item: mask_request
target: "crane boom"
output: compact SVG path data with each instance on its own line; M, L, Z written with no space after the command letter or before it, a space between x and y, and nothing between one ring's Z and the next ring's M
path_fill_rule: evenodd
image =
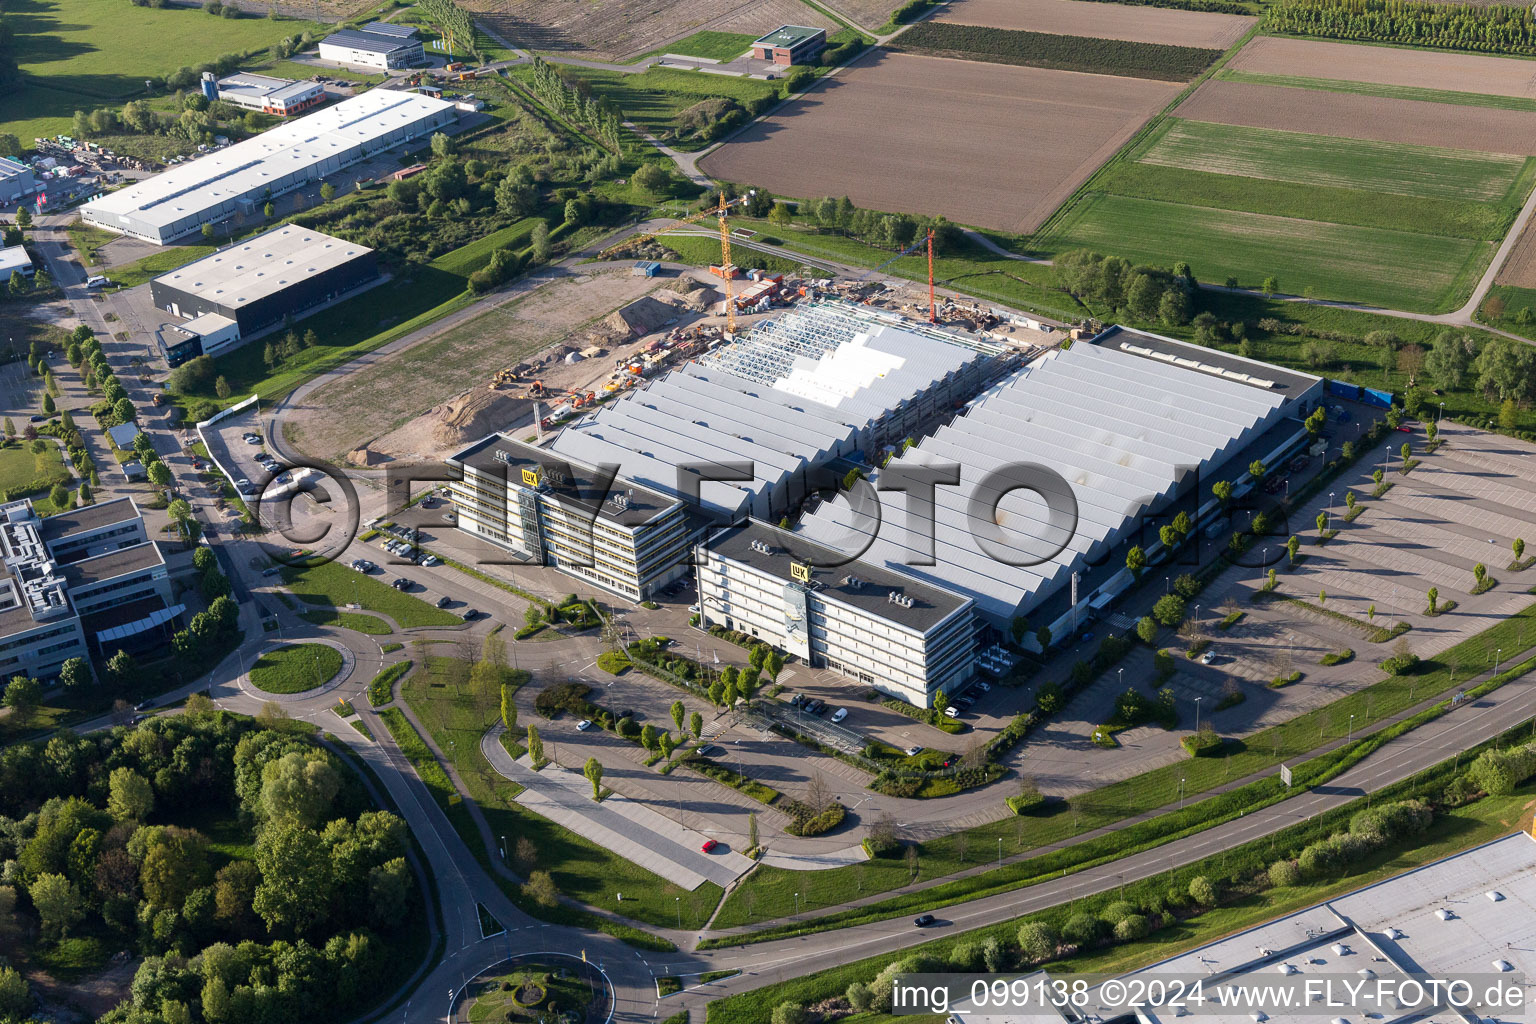
M924 235L911 245L880 265L864 273L855 281L862 281L925 246L927 251L927 273L930 302L930 322L936 323L935 287L934 282L934 233L930 228Z

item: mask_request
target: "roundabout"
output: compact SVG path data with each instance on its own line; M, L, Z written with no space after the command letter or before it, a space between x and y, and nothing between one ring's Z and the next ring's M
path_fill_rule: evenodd
M460 989L454 997L452 1020L458 1024L604 1024L612 1012L612 986L604 972L596 965L562 952L522 953L489 965Z
M350 678L356 657L344 643L328 638L309 638L273 644L263 649L247 669L239 681L240 689L247 695L260 700L310 700L335 688Z

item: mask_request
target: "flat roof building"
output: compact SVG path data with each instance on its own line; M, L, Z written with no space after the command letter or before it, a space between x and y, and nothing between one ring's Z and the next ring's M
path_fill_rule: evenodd
M157 545L149 539L140 515L131 498L121 498L40 519L28 498L0 505L0 678L22 673L43 678L54 677L69 658L106 654L143 642L160 643L186 608L172 602L168 570Z
M324 85L314 81L298 81L249 73L240 73L217 80L215 97L245 109L285 117L301 113L323 103L326 97Z
M686 554L707 521L691 513L683 501L500 434L492 434L450 457L447 462L464 473L451 487L459 528L516 554L523 562L552 566L634 602L648 599L656 590L686 573Z
M375 251L370 248L292 224L285 224L153 279L150 287L153 304L177 316L191 318L178 328L186 340L166 345L168 361L181 362L198 354L219 355L264 330L344 294L381 280Z
M172 168L153 177L96 198L81 208L82 218L90 224L164 246L200 230L203 224L257 215L271 198L303 187L368 158L453 124L459 113L452 103L401 90L371 90L279 125L252 138Z
M29 278L35 274L35 266L32 259L23 246L13 246L5 248L0 248L0 283L8 281L13 272L17 272Z
M1090 603L1123 591L1132 580L1117 549L1135 542L1155 556L1160 546L1140 538L1148 518L1168 512L1175 499L1188 500L1191 518L1221 514L1209 486L1219 478L1241 484L1254 457L1272 466L1306 442L1302 419L1322 401L1323 380L1168 339L1115 328L1092 340L1049 352L980 395L956 419L898 457L893 466L958 465L959 486L937 486L931 513L885 516L862 558L974 597L983 616L1004 634L1015 616L1026 615L1062 639L1087 620ZM841 497L823 504L799 525L806 539L832 545L864 529L860 513ZM996 472L1025 463L1041 468L1031 479L1041 490L1019 485L998 494Z
M39 186L32 168L21 161L8 157L0 157L0 205L9 205L29 196L38 191Z
M757 519L714 533L696 547L696 558L701 626L720 625L758 638L816 668L826 668L920 707L928 707L939 689L954 692L974 674L976 621L972 599L864 561L842 561L838 554Z
M813 64L827 44L825 29L802 26L784 25L754 41L750 50L755 59L767 60L781 66Z
M319 43L319 58L355 67L377 70L401 69L424 64L425 58L422 43L411 34L401 35L398 26L383 26L386 31L377 31L375 22L364 29L343 29L332 34Z

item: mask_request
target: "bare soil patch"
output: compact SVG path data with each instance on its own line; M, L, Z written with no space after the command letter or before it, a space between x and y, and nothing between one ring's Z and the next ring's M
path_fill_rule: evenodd
M1517 97L1536 98L1536 61L1499 57L1372 46L1261 35L1246 45L1227 67L1254 73L1309 77Z
M499 35L520 47L604 61L620 61L664 48L666 44L702 30L764 34L785 23L825 28L830 36L841 27L800 0L678 0L660 4L645 0L507 0L469 0L465 8Z
M1206 81L1175 113L1191 120L1269 128L1324 135L1487 152L1536 155L1536 112L1464 107L1458 105L1216 80Z
M1243 16L1075 0L957 0L931 20L952 23L1187 46L1225 49L1237 41L1258 19Z
M677 277L647 278L632 276L627 264L559 279L496 306L417 345L362 366L307 395L292 411L286 429L289 440L306 453L338 461L364 447L388 457L431 457L460 442L467 432L477 437L513 422L527 413L527 403L486 386L495 372L538 357L547 361L540 375L554 394L604 378L613 366L612 357L568 364L559 361L568 350L626 345L654 325L627 322L614 311L654 292L678 286ZM445 413L463 429L437 436Z
M892 13L902 4L903 0L835 0L835 2L825 2L823 6L830 8L855 24L871 30L881 27L888 21Z
M1033 231L1084 180L1184 86L1172 83L875 51L836 76L823 79L782 111L753 125L700 163L706 174L728 181L752 181L777 193L803 198L847 194L859 207L947 217L961 223L1015 232Z
M1497 273L1495 283L1523 288L1536 289L1536 218L1532 218L1525 227L1510 252L1506 261Z

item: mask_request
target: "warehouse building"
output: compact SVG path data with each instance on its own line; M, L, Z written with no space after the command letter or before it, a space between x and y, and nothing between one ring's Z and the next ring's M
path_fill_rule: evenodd
M347 167L453 124L459 114L454 104L409 92L372 90L279 125L259 135L172 168L153 177L96 198L80 209L85 222L163 246L200 231L203 224L261 215L262 207L275 197L312 184Z
M157 307L189 321L178 327L180 341L167 340L165 356L172 366L201 354L217 356L263 331L345 294L381 281L376 255L373 249L288 223L214 253L151 281L151 298Z
M334 33L320 42L318 52L321 59L364 69L384 71L418 66L426 63L421 41L415 37L415 30L405 26L395 26L382 23L374 23L362 29L344 29Z
M24 246L17 245L0 249L0 285L8 282L14 272L26 277L34 276L36 268L32 258Z
M131 498L121 498L40 519L28 498L0 505L0 555L4 561L0 580L0 679L22 674L51 679L68 659L162 645L186 607L173 603L167 567L157 545L148 536L138 511Z
M555 454L589 465L618 464L622 477L649 488L697 500L712 514L729 521L749 515L774 520L831 479L815 480L816 472L838 461L837 477L856 464L870 465L885 448L900 444L948 415L1002 369L999 348L887 314L842 303L818 303L797 308L772 321L763 321L748 335L621 397L566 426L549 447ZM751 480L729 480L730 466L751 462Z
M801 26L784 25L756 40L752 43L751 54L755 59L766 60L780 66L815 64L826 45L826 34L824 29Z
M841 560L835 551L807 543L794 534L757 520L717 532L696 547L696 558L701 626L717 625L754 636L816 668L832 669L859 683L921 707L929 707L937 690L954 692L974 674L976 621L972 599L860 560L828 567Z
M1275 467L1305 444L1309 437L1301 421L1322 402L1323 380L1166 338L1113 328L1097 338L1047 353L976 398L958 418L899 456L899 465L959 465L960 485L936 487L931 514L885 516L861 558L974 598L984 619L1004 636L1018 615L1064 639L1131 585L1122 549L1140 543L1152 559L1159 553L1156 524L1179 500L1199 525L1222 510L1209 489L1219 479L1231 480L1238 495L1251 485L1246 472L1254 459ZM800 531L810 541L836 546L869 529L861 514L840 498L820 506L802 521ZM1036 491L1023 486L999 494L986 480L994 471L1021 463L1035 464L1053 474ZM979 497L996 508L972 506Z
M218 80L209 99L223 100L244 109L285 117L301 113L325 102L326 94L324 86L316 81L298 81L248 73L239 73ZM204 73L205 82L213 76L209 73Z
M0 205L8 206L30 196L40 190L33 169L21 161L9 157L0 157Z
M451 488L459 528L515 554L520 561L553 567L631 601L648 600L657 589L686 574L686 556L704 524L681 500L606 474L591 465L572 461L497 433L483 439L450 457L446 462L463 473Z

